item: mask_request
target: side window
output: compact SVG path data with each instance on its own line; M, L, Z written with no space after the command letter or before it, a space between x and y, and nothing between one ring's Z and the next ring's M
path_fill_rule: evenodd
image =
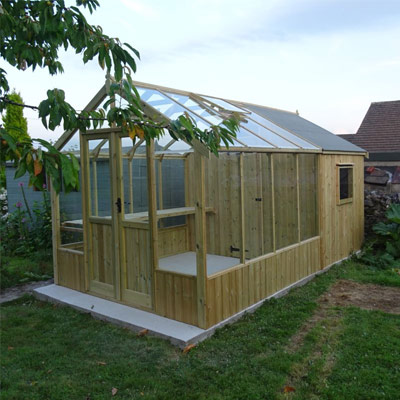
M338 165L338 187L339 191L338 196L338 203L341 204L351 202L353 198L353 165Z

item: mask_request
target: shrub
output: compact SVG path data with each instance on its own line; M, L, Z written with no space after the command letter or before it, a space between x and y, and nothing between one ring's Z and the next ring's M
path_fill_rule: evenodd
M372 267L380 269L395 268L400 268L400 204L391 204L386 213L387 222L379 222L373 226L373 230L377 236L374 239L365 245L362 254L358 258L368 265Z
M51 257L52 243L51 208L45 191L43 194L43 200L41 203L35 202L31 211L26 199L24 189L22 184L20 184L21 189L26 208L24 210L22 202L15 203L16 211L2 215L0 222L0 241L1 239L0 249L2 255L11 256L15 255L24 256L28 256L34 253L39 249L49 258Z

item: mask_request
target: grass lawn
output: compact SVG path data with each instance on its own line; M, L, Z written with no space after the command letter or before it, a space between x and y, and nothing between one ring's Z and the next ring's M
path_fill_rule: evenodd
M47 252L38 252L29 258L20 256L6 256L2 255L0 258L0 288L5 289L17 285L33 281L37 281L49 279L53 276L53 267L51 255Z
M318 298L340 279L349 279L360 282L400 287L400 276L393 271L374 271L353 261L349 261L316 278L305 286L294 290L284 298L267 302L252 315L247 315L233 325L218 330L215 335L185 354L164 340L147 337L139 337L133 332L95 320L89 316L65 307L60 307L37 301L28 296L3 306L1 314L1 399L75 399L253 399L400 399L400 316L379 311L367 311L356 307L322 306ZM118 389L113 397L112 388ZM289 393L283 393L285 387Z

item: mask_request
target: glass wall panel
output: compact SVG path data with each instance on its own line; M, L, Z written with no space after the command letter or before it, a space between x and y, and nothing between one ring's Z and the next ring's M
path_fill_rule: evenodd
M163 158L155 160L155 164L157 187L157 204L158 210L163 210L180 208L185 207L185 180L184 159L173 159ZM176 216L174 217L160 219L159 227L168 227L186 224L186 216Z
M109 143L108 139L101 139L99 140L91 140L88 142L89 146L89 169L90 191L90 216L108 217L111 218L111 187L110 164Z
M81 184L80 186L80 190L67 193L62 189L59 195L60 218L61 226L61 244L66 244L82 242L82 249L83 247L83 235L82 212L82 201ZM79 178L81 183L81 171L79 171Z
M140 152L131 160L124 158L122 163L123 171L124 208L125 218L128 219L134 218L134 214L148 211L148 200L147 177L147 163L145 155L145 150L141 146L136 150Z

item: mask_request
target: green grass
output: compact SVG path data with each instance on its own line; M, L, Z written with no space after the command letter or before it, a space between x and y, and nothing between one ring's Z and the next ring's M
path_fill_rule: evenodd
M138 337L132 332L97 320L66 307L60 307L37 301L28 296L2 307L1 360L1 399L110 399L112 387L118 388L115 399L276 399L282 398L305 399L398 399L400 391L400 316L362 310L355 308L336 308L329 311L326 319L315 326L305 337L303 346L293 353L288 351L289 340L318 307L317 298L338 279L351 279L363 282L400 286L400 277L391 271L373 271L353 262L347 262L316 278L305 286L292 291L287 297L267 302L252 315L247 315L234 324L218 330L215 335L186 354L163 340L149 337ZM290 382L297 391L283 396L282 389Z
M53 267L51 258L47 252L39 252L28 257L30 258L19 256L13 256L11 257L2 255L0 262L0 285L1 289L8 288L17 285L33 281L37 281L49 279L53 276Z

